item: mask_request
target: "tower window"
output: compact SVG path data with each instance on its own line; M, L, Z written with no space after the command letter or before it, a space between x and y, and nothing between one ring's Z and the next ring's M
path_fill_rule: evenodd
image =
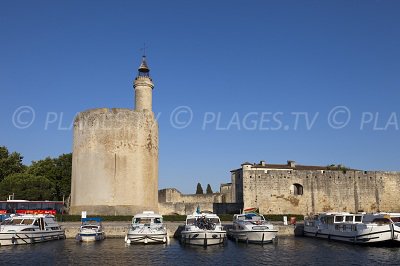
M294 184L293 185L293 194L296 195L303 195L303 186L297 183L296 183Z

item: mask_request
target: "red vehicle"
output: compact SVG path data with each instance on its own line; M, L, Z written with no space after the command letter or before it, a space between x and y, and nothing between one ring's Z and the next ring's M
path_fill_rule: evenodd
M0 201L0 214L12 213L23 214L50 214L54 215L63 213L64 209L64 201L38 201L16 200L8 200L6 201Z

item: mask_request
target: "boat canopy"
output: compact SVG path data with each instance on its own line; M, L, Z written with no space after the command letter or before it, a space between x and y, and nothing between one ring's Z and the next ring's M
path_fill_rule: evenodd
M88 218L82 218L81 221L83 222L87 222L92 221L101 222L102 220L102 218L98 217L92 217Z

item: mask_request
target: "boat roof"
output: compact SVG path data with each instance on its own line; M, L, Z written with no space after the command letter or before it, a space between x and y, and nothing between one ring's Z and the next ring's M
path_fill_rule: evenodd
M152 211L145 211L142 213L137 214L132 218L162 218L162 215L158 214L156 214Z
M15 215L10 215L10 218L21 218L19 219L29 218L31 219L43 217L44 218L54 218L54 215L48 214L19 214Z
M355 213L357 214L346 212L323 212L321 213L316 214L319 215L327 215L325 216L334 215L363 215L360 213Z

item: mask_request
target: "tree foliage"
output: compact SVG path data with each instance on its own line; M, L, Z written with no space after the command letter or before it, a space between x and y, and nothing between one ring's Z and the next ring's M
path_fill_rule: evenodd
M20 153L14 152L10 154L8 149L4 146L0 146L0 182L6 177L9 175L16 173L20 173L24 171L25 167L22 163L22 161L23 157L19 154Z
M63 154L56 158L52 158L48 157L42 160L32 162L30 166L23 165L22 161L23 157L17 152L10 153L6 147L0 145L0 196L3 200L14 193L15 199L34 200L62 200L65 195L66 198L70 194L72 166L72 154Z
M45 177L41 176L36 176L31 174L25 173L16 173L8 176L0 183L0 197L5 198L9 195L14 193L15 199L41 200L54 200L56 192L54 184L49 180Z
M208 185L207 183L206 194L213 194L212 188L211 187L209 183Z
M197 186L196 190L196 194L204 194L203 189L200 183L198 183Z
M72 154L71 153L67 154L63 154L57 158L52 158L48 157L42 160L37 161L33 161L31 166L28 167L27 173L37 176L41 176L46 178L54 184L56 192L55 191L55 196L57 200L62 200L63 196L68 196L70 193L71 182L72 162Z

